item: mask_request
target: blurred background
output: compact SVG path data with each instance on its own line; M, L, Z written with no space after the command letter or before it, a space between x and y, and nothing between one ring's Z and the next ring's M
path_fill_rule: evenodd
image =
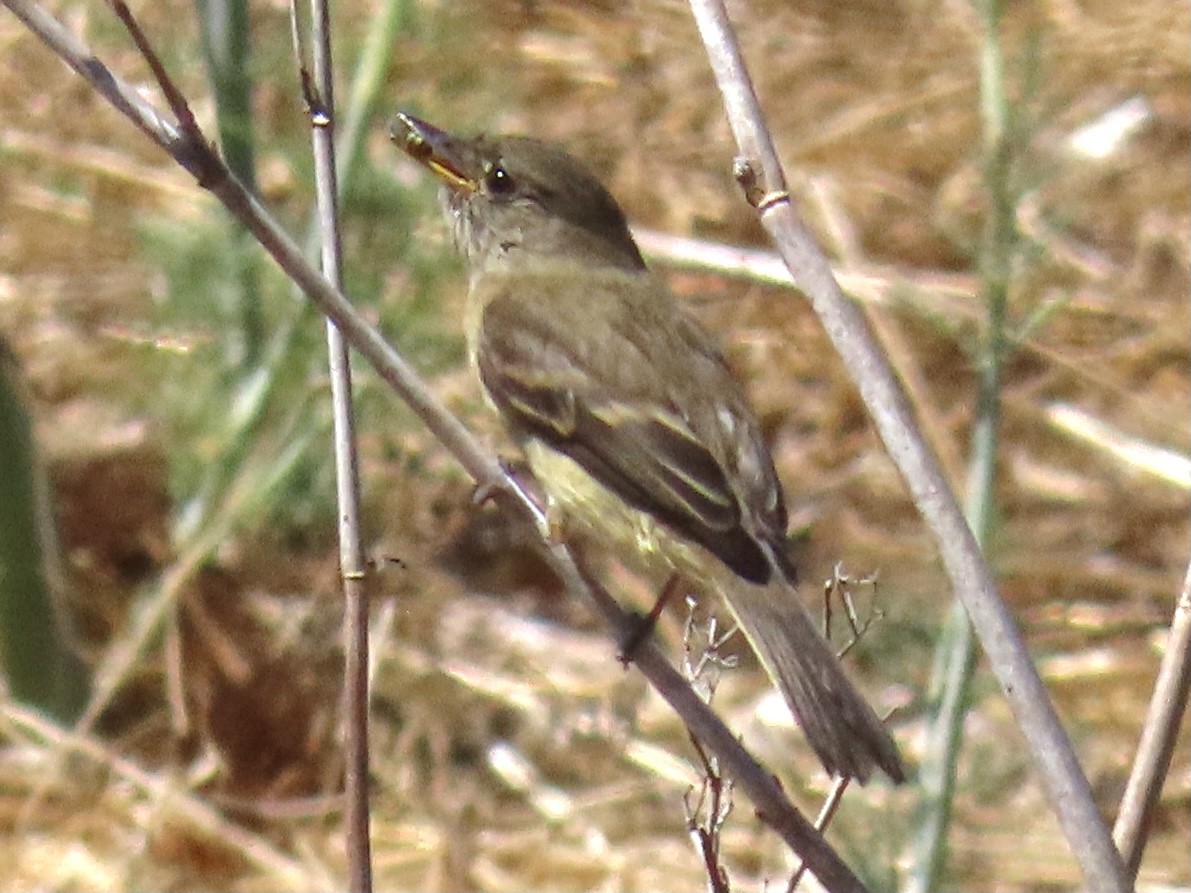
M0 495L0 624L6 675L0 722L0 884L6 889L334 889L343 885L337 733L340 604L323 325L213 201L4 12L0 74L0 432L9 490ZM987 479L994 497L982 522L989 559L1025 632L1104 812L1111 821L1124 787L1188 554L1191 71L1186 2L1007 2L995 30L987 8L954 0L759 0L730 8L800 209L880 335L959 494ZM862 616L879 615L846 661L917 767L938 699L952 597L922 524L807 302L754 263L711 264L712 246L768 247L730 172L735 148L687 6L674 1L346 0L335 7L347 290L453 409L508 455L465 367L459 318L465 286L428 177L387 142L387 117L404 108L448 129L530 133L560 141L598 172L625 208L653 264L722 341L760 413L787 491L806 598L819 611L825 579L845 574ZM697 889L706 882L688 837L682 797L699 780L686 732L544 568L526 533L472 502L472 486L453 461L365 368L357 374L367 547L374 560L374 851L378 889ZM296 237L310 231L309 131L297 87L284 3L254 3L221 42L210 3L136 2L133 9L208 131ZM977 658L966 704L942 884L961 890L1076 889L1080 880L996 684ZM850 792L829 838L875 889L902 885L920 862L921 791L875 784ZM828 781L746 653L720 680L714 703L806 811L815 812ZM1139 878L1142 890L1191 884L1191 765L1185 724ZM723 858L739 890L789 875L789 856L741 799L722 832ZM146 68L105 3L61 1L52 10L120 75L157 96ZM605 573L628 603L647 606L653 596L608 561ZM684 645L682 609L659 632L677 657ZM978 419L999 415L999 440L981 457Z

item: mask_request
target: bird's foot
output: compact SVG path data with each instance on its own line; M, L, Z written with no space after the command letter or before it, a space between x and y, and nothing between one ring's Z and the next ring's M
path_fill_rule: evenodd
M626 666L633 661L635 652L653 631L665 607L674 597L681 587L681 576L675 572L669 578L663 587L649 613L644 615L636 615L635 622L621 641L619 659Z

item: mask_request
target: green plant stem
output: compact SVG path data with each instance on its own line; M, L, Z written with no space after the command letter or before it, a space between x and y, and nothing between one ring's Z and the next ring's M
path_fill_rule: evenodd
M1001 373L1006 343L1006 316L1013 255L1017 239L1014 202L1010 180L1011 147L1009 140L1008 112L1004 91L1004 65L998 30L1000 10L997 0L985 0L985 35L981 55L981 102L986 189L993 209L986 222L981 257L983 289L988 317L979 359L977 411L972 437L965 516L978 544L985 550L995 515L995 482L1000 414ZM963 725L968 708L968 693L976 662L976 640L966 610L956 601L947 616L936 655L936 678L931 690L937 704L919 777L922 792L914 858L908 889L914 893L926 893L936 889L946 861L946 841L951 819Z
M248 188L257 193L255 170L255 142L251 104L252 87L248 66L251 32L247 0L196 0L203 50L216 102L216 115L222 152L229 167ZM235 345L238 363L250 369L258 360L265 336L260 303L259 273L257 255L250 250L252 239L242 227L237 227L228 254L237 269L238 292L236 296L241 327L239 344Z
M48 487L38 462L30 418L22 400L16 364L8 354L6 345L0 340L0 455L5 460L0 479L0 661L11 697L66 723L73 721L87 698L86 678L81 663L70 648L67 621L57 604L49 570L56 557L57 545L48 511Z

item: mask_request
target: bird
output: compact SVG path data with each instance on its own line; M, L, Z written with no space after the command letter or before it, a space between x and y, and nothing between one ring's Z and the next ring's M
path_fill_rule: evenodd
M588 168L556 144L527 136L455 135L403 111L389 125L392 141L439 179L442 209L469 276L464 322L469 358L488 401L495 407L545 494L552 518L611 549L630 566L681 579L721 597L829 773L865 783L877 768L896 784L906 777L897 745L886 726L848 678L797 594L795 570L784 548L788 515L783 490L758 422L713 336L675 299L662 279L648 269L617 202Z

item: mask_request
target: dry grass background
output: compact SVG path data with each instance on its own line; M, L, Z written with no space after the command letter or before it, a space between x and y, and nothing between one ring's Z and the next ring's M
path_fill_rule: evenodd
M1074 435L1050 409L1069 405L1139 442L1187 456L1191 446L1188 339L1191 101L1185 2L1014 3L1004 29L1011 55L1040 33L1033 135L1022 172L1036 180L1020 216L1035 245L1020 262L1009 311L1018 323L1052 305L1007 365L993 564L1030 640L1106 814L1112 815L1123 787L1189 544L1188 482L1159 477L1102 441ZM376 581L375 852L378 889L698 889L702 874L684 831L681 797L694 777L684 732L574 605L553 589L507 531L469 508L469 488L427 436L378 414L363 443L372 547L390 560ZM323 518L302 538L249 527L228 534L212 561L184 575L175 620L92 732L71 746L9 703L0 724L0 885L7 889L336 889L343 853L335 808L335 552ZM167 454L205 444L171 444L155 409L160 377L221 336L199 320L175 331L153 325L166 289L139 230L150 215L197 224L212 204L5 14L0 17L0 324L30 382L82 627L96 657L123 641L131 612L177 571ZM973 408L973 350L983 320L972 252L981 221L976 15L962 2L760 2L732 5L762 99L805 212L871 311L959 488ZM635 222L661 230L756 245L762 237L730 178L731 141L687 9L676 1L425 3L392 65L389 97L449 127L522 130L563 140L603 174ZM950 599L928 539L812 314L796 297L733 277L671 269L671 282L725 338L764 418L803 538L805 580L822 580L838 560L856 575L879 570L883 620L851 662L878 706L902 706L896 732L912 764L919 752L932 642ZM948 882L959 889L1075 888L1079 880L993 682L980 674L967 727ZM271 139L305 139L284 66L284 7L256 8L263 180L267 198L297 222L309 192ZM763 679L745 668L726 678L715 702L809 810L826 783L797 734L766 717ZM833 839L879 888L904 864L913 793L876 786L850 794ZM1191 884L1191 769L1185 730L1141 875L1142 887ZM725 830L724 852L738 890L784 874L787 857L741 801ZM189 6L167 1L135 9L210 120ZM1071 151L1072 133L1135 94L1153 109L1144 126L1104 160ZM101 2L55 4L127 78L145 76ZM436 388L489 431L465 374L437 374ZM367 147L372 164L410 182L379 121ZM434 323L452 332L463 283L444 277ZM340 15L345 46L368 24L364 9ZM425 210L416 237L441 241L439 221ZM399 269L385 285L386 300L403 301Z

